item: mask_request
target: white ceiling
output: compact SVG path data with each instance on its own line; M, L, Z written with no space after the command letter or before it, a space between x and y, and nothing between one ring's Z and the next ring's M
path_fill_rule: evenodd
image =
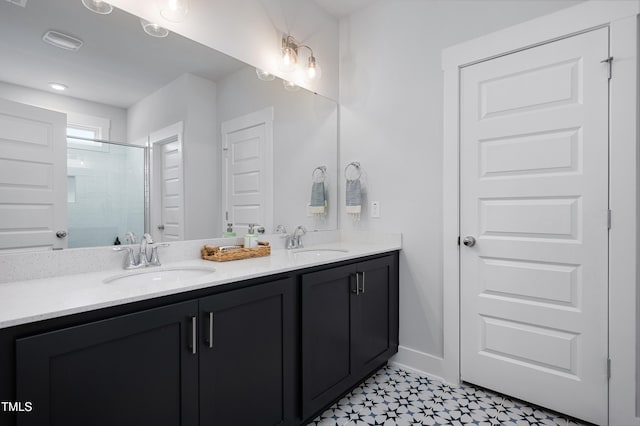
M325 10L332 15L338 18L346 16L357 10L362 8L376 0L315 0L316 3Z

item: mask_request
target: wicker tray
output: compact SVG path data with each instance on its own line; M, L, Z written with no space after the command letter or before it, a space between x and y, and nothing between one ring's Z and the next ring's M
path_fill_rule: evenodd
M271 249L268 242L259 242L258 247L248 248L244 248L222 251L219 246L204 245L201 251L201 255L202 259L207 260L221 262L244 259L256 257L269 256L271 252Z

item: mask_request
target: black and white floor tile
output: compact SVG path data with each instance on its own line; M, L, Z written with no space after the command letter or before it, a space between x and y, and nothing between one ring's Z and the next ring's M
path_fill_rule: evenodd
M459 385L451 385L391 366L386 366L311 422L310 425L329 426L366 426L371 425L394 426L420 426L424 425L445 426L471 425L494 426L579 426L583 424L559 414L544 410L484 389L465 384Z

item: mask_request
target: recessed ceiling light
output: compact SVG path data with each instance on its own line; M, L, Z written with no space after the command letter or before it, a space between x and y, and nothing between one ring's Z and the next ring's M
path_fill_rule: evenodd
M83 44L82 40L72 36L53 30L49 30L43 35L42 40L47 43L56 47L67 50L76 51L80 49Z
M169 30L155 23L140 18L140 22L144 31L149 35L153 37L159 38L163 38L168 36Z
M100 14L110 14L113 10L113 6L105 1L97 0L82 0L83 5L88 9L95 13Z
M64 91L69 87L65 85L60 83L50 82L49 85L51 88L57 91Z

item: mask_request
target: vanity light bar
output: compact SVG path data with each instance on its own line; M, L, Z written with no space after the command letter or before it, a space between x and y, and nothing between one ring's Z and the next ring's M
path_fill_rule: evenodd
M69 35L53 30L49 30L42 36L42 40L47 43L56 47L67 50L74 51L78 51L81 47L83 45L83 41L79 39Z

